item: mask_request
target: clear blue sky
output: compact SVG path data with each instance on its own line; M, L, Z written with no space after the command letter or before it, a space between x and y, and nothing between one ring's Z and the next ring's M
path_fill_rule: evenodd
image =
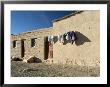
M11 34L16 34L24 32L33 30L42 28L46 28L54 26L52 24L52 20L59 18L72 13L74 11L11 11Z

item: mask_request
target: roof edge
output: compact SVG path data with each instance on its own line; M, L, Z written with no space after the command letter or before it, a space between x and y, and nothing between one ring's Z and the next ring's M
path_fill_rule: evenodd
M51 22L56 22L67 18L74 15L84 12L85 11L77 11L75 12L70 14L60 18L56 19L55 19Z
M37 32L49 30L54 28L52 27L48 27L50 28L42 28L35 30L28 31L16 34L11 34L12 36L16 36L29 33L35 32L39 31Z

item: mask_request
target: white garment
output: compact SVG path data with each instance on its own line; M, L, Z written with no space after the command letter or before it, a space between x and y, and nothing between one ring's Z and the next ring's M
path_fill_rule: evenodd
M52 36L51 34L51 42L53 42L54 38L53 34Z
M51 40L51 36L49 34L48 39L49 43Z
M60 42L64 42L64 40L63 35L60 35Z
M58 37L58 41L60 41L60 35L56 36Z
M69 34L66 35L66 40L69 40Z
M72 39L74 42L75 38L75 35L73 34Z

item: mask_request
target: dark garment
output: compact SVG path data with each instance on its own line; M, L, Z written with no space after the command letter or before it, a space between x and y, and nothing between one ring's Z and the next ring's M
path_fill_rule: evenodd
M64 33L63 35L63 39L65 42L67 34L68 33Z
M75 40L74 31L72 31L71 34L71 44L73 44Z
M73 36L74 38L74 31L70 32L70 34L71 40Z
M76 38L75 36L75 32L73 31L71 31L67 33L68 35L69 40L71 43L72 44L73 44Z
M69 42L71 39L71 32L67 32Z

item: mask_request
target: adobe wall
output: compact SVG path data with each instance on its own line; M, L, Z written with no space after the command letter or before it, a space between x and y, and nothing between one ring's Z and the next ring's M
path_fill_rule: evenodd
M11 57L16 57L21 58L21 44L19 36L15 35L11 35L11 53ZM13 42L12 41L14 41L17 40L16 42L16 46L17 47L13 48Z
M53 59L54 63L66 63L75 65L90 66L95 66L100 64L100 53L99 55L100 51L100 11L85 11L83 12L82 12L78 14L71 16L62 20L54 22L53 25L53 34L55 35L62 34L69 31L77 31L76 35L77 35L78 38L74 44L72 45L69 43L68 43L65 45L62 44L58 42L55 43L53 49Z
M11 40L14 41L12 40L17 40L17 47L13 48L11 45L11 56L20 57L21 59L21 40L24 39L25 39L24 43L25 49L25 57L24 55L23 59L27 59L34 56L42 60L44 59L44 37L49 35L50 33L51 35L51 30L53 29L46 29L42 30L38 30L24 33L19 34L21 35L12 36ZM36 38L36 40L35 47L31 47L31 40L32 38Z

